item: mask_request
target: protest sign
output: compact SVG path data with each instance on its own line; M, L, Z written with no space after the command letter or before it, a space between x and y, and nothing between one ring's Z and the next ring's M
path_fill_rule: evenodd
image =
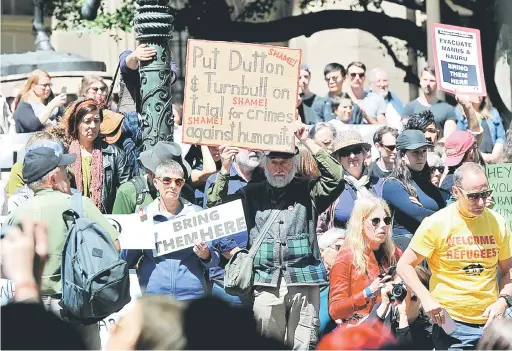
M480 31L476 29L445 25L437 23L433 23L431 29L432 33L436 76L438 88L443 91L454 94L458 92L464 94L477 95L486 96L486 90L482 61Z
M207 145L221 145L225 144L262 150L293 151L295 146L295 133L296 105L298 94L298 81L301 56L301 50L265 45L197 40L190 39L188 43L183 120L183 135L182 139L184 143Z
M156 249L156 256L160 256L194 246L194 241L198 239L205 242L236 234L247 230L241 199L232 202L199 212L195 212L179 218L158 224L154 226L155 234L154 244Z
M493 192L492 196L495 202L495 204L492 209L501 214L507 221L508 228L512 230L512 163L508 163L506 164L496 164L486 165L486 171L489 185Z
M14 284L13 282L7 279L0 279L0 306L6 305L14 296L15 289Z
M26 133L22 134L10 134L0 135L0 172L3 174L0 179L8 179L8 174L15 163L19 161L23 160L25 153L25 147L27 142L33 134L31 133Z

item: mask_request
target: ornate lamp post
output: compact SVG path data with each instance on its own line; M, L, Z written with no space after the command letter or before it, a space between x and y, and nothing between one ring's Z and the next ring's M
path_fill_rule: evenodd
M157 54L154 60L146 63L142 63L139 69L141 86L141 113L143 120L143 146L145 150L151 149L159 140L172 141L174 120L172 112L171 86L177 75L172 69L172 63L170 47L171 33L173 29L173 16L169 14L171 9L168 5L169 0L136 0L139 5L134 21L134 28L137 40L142 44L146 44L156 49Z

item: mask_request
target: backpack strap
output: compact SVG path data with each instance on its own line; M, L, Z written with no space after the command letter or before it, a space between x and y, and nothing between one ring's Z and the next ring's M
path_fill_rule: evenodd
M82 194L80 193L76 193L71 196L71 198L72 210L80 217L78 218L83 218L84 216L83 204L82 199Z
M136 190L136 204L137 206L141 206L144 202L146 194L150 192L147 186L147 182L140 176L138 176L133 178L129 181L135 186Z

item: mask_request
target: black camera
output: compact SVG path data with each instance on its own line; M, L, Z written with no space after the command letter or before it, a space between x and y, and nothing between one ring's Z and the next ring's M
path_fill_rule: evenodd
M390 295L390 299L391 301L395 300L400 302L404 300L406 298L407 294L407 290L403 282L399 282L401 283L394 284Z

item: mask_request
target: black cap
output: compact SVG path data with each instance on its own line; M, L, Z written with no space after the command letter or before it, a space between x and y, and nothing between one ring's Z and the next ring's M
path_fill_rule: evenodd
M63 151L62 146L55 142L45 141L44 143L33 145L29 148L25 156L22 171L23 180L27 184L29 184L39 180L56 168L62 166L67 166L72 164L76 159L76 154L64 154Z
M423 132L419 130L404 130L398 137L396 141L396 148L400 150L414 150L420 148L424 146L433 146L425 137Z
M299 153L299 151L298 147L295 147L295 152L293 153L286 152L270 151L265 151L264 153L266 157L271 158L280 158L285 159L292 158Z
M182 157L182 151L180 145L174 142L163 141L159 141L152 150L145 151L140 154L139 158L143 166L148 169L153 173L156 173L156 167L165 161L169 160L173 160L177 162L182 166L184 173L184 178L187 179L191 174L191 168L189 164Z

